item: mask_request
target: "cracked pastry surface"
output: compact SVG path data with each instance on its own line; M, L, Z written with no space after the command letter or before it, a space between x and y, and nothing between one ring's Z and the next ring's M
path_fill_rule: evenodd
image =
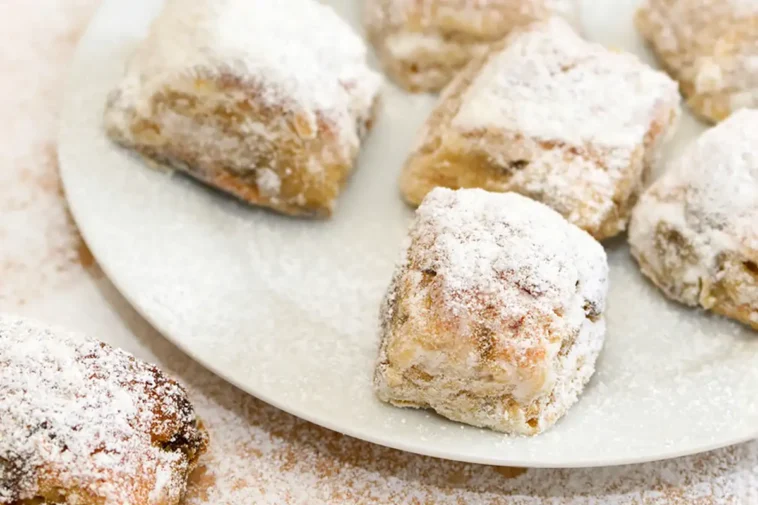
M410 229L410 241L403 262L397 267L381 311L381 346L373 384L379 399L403 407L431 408L449 419L513 434L533 435L548 429L573 405L591 376L605 336L604 308L608 284L608 267L605 252L599 243L546 206L514 193L491 193L478 189L451 190L438 187L425 198Z
M381 77L366 66L366 45L332 9L313 0L251 1L241 0L201 0L191 3L169 0L128 62L123 79L107 100L104 122L107 134L116 142L133 149L156 164L170 166L252 204L264 206L289 215L327 217L333 212L340 190L352 170L362 139L373 121Z
M400 178L401 191L409 204L418 205L430 190L438 186L453 188L479 187L491 191L514 191L543 202L598 239L611 237L625 230L631 208L643 186L643 181L663 142L672 133L679 114L679 96L676 83L663 73L649 68L632 55L616 53L581 39L565 21L553 18L517 30L492 49L489 54L471 64L446 89L436 107L422 128L414 151L407 161Z
M758 0L646 0L638 11L635 21L638 29L654 51L663 65L679 83L691 109L703 118L713 122L721 121L734 111L743 108L758 107Z
M177 505L186 489L187 477L206 448L208 441L183 388L156 368L104 343L89 338L52 329L31 321L0 315L0 469L0 505L40 505L49 503L72 505Z
M745 109L735 113L726 120L704 133L668 168L667 172L646 191L633 213L629 236L632 253L639 263L642 272L670 298L691 306L698 306L737 320L758 330L758 200L758 110Z
M364 20L369 38L376 51L385 70L397 84L412 92L439 91L467 64L474 58L483 55L489 46L503 38L513 29L553 15L560 15L572 21L576 27L579 23L579 6L577 0L367 0L364 6Z

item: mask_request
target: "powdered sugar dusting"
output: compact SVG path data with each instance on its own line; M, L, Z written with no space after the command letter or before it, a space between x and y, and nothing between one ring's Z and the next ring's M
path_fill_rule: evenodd
M191 505L249 505L253 503L280 505L365 505L377 503L455 505L704 505L738 505L758 503L758 443L748 443L692 457L625 467L579 470L524 470L458 463L404 453L346 437L290 416L228 385L193 362L149 327L105 279L94 282L80 269L58 269L48 256L37 252L22 257L22 252L41 249L29 241L33 230L45 229L46 238L68 236L69 230L58 217L63 204L62 196L36 192L28 193L29 205L17 208L2 192L0 208L3 212L0 263L23 258L26 275L3 273L0 287L5 295L0 305L5 309L18 305L26 297L25 311L44 319L61 321L103 336L172 372L190 385L189 393L214 440L199 472L195 473L186 502ZM15 140L3 143L2 186L9 194L24 187L23 163L15 162L22 156L41 156L39 137L55 128L51 105L29 83L44 84L49 90L58 86L69 63L68 54L74 39L58 40L61 29L78 24L87 1L33 2L10 0L1 7L9 15L0 16L0 29L14 55L24 54L7 72L8 61L1 59L8 103L3 110L24 121L6 123L4 133ZM662 371L661 380L681 370L667 370L674 356L687 355L692 367L701 362L689 352L699 348L703 364L726 350L723 339L713 337L711 347L703 347L703 340L724 330L719 323L701 327L700 320L714 322L663 303L637 304L641 300L659 300L658 294L644 288L628 261L626 248L620 248L613 268L627 273L614 279L618 290L610 308L619 323L631 322L618 340L633 340L636 347L646 345L645 334L655 335L674 318L686 324L688 347L673 338L654 366ZM626 380L641 383L640 371L649 357L635 357L618 349L625 357L609 364L626 369ZM65 257L76 257L76 240L52 241ZM712 402L722 391L709 387L696 401ZM56 47L44 56L25 53L24 49ZM616 338L608 338L605 357L612 358ZM215 351L233 353L238 349L215 344ZM47 272L46 282L38 282L31 272ZM608 388L609 377L603 374L601 386ZM394 196L394 179L385 191ZM36 285L32 294L28 290L30 280ZM635 330L632 320L645 324ZM22 107L19 97L30 96ZM87 310L71 311L73 305ZM43 167L33 162L28 167Z
M135 69L132 84L143 88L142 94L149 96L175 74L191 73L217 75L229 73L253 84L262 84L262 98L272 105L323 112L332 118L352 108L368 109L373 101L381 78L367 68L365 63L366 49L361 39L337 15L331 8L312 0L284 0L273 2L234 0L203 0L188 4L180 0L169 0L147 38L128 66ZM345 86L350 86L351 93L345 92Z
M718 126L704 133L681 158L677 160L665 180L687 184L688 188L685 205L692 218L701 220L703 228L730 232L748 248L758 251L758 163L758 110L745 109L735 113Z
M0 202L3 208L0 223L0 248L3 254L0 260L0 309L12 301L36 298L54 282L66 283L71 280L72 271L79 270L77 251L84 251L83 245L70 219L61 193L55 141L59 108L62 100L61 75L66 70L78 35L83 29L95 6L93 1L79 0L62 5L54 1L40 1L33 10L24 6L15 7L8 2L2 4L0 20L6 50L0 52L0 65L4 77L0 81L0 110L6 119L1 129L4 141L0 144ZM38 38L40 33L45 33L45 43ZM44 20L38 13L45 11Z
M594 370L594 363L604 339L605 326L603 318L608 274L607 259L601 245L546 206L514 193L491 193L478 189L451 190L440 187L430 192L418 209L405 262L398 267L388 293L382 316L382 342L374 385L380 398L400 406L430 407L454 420L516 434L536 434L549 428L575 401ZM415 378L423 373L423 382Z
M746 109L735 113L722 123L702 134L669 168L665 175L652 187L639 207L637 223L640 232L647 231L661 219L665 219L703 235L693 243L700 246L700 256L707 261L713 260L725 247L758 249L758 222L755 218L758 207L758 153L754 150L758 142L758 111ZM655 205L655 212L646 212L645 205ZM713 248L706 255L705 248ZM656 198L661 200L654 204Z
M261 193L267 196L272 196L274 197L279 194L281 186L281 180L275 171L267 168L262 168L257 171L256 182Z
M171 504L178 502L184 491L184 479L194 463L194 457L188 454L203 450L204 438L194 427L195 416L180 387L152 367L136 360L124 352L79 335L56 332L38 324L0 315L0 399L0 495L0 503L10 503L48 495L51 488L60 488L71 500L100 501L108 505L128 503ZM156 482L145 497L145 483Z
M408 30L419 29L425 31L442 27L446 17L454 17L463 29L459 35L469 35L473 37L488 32L495 18L500 27L496 34L502 37L510 29L527 20L532 20L553 14L561 15L574 21L578 16L578 2L573 0L408 0L368 0L366 18L370 28L379 29L390 27L401 27ZM403 27L408 21L412 24ZM493 35L492 42L498 38Z
M607 274L602 247L584 232L569 224L556 212L543 205L516 194L497 194L475 189L454 191L439 188L432 191L417 212L417 224L412 229L412 240L419 248L410 250L416 263L437 271L446 285L445 300L455 310L461 310L473 303L484 301L502 311L518 311L517 316L535 311L545 315L554 308L568 306L575 293L576 283L581 280L582 295L596 305L599 313L603 311Z
M464 95L463 104L453 120L453 126L470 131L485 128L497 128L514 131L542 140L564 142L579 146L589 144L620 149L615 156L622 158L611 162L612 167L627 164L633 150L640 145L649 128L658 104L677 102L676 84L664 74L645 67L634 55L613 53L598 45L585 42L562 20L555 18L512 37L504 49L493 54Z
M669 294L689 304L710 304L702 297L710 285L737 274L726 272L723 263L728 255L735 255L750 266L758 250L758 157L754 146L758 145L758 110L746 109L735 113L723 122L702 134L646 193L635 210L630 239L634 252L641 260L644 269L666 285L671 285ZM745 285L737 302L746 310L755 312L753 322L758 323L758 289L748 287L756 281L748 277L741 280ZM672 275L671 268L678 268ZM673 275L677 279L665 279Z
M441 89L471 60L484 54L489 45L500 40L513 29L537 20L559 15L569 20L575 25L579 25L579 2L574 0L369 0L365 4L365 18L369 39L375 47L387 72L408 89L415 91L436 91Z
M3 309L15 306L26 298L25 310L47 320L59 320L107 337L111 342L139 352L141 357L171 370L189 385L190 395L214 440L199 472L195 473L186 502L190 505L249 505L253 503L283 505L365 505L372 503L458 505L625 505L656 504L739 505L758 502L758 444L750 443L691 457L634 466L584 470L521 470L450 462L387 449L346 437L292 417L228 385L193 362L149 327L117 293L107 280L93 281L80 269L57 269L47 255L35 253L23 257L26 272L48 271L47 281L38 283L35 276L2 273ZM14 48L46 47L71 48L73 39L63 44L55 37L62 27L75 25L82 16L73 14L86 3L73 1L40 3L12 0L7 3L11 15L0 16L0 28L4 35L15 34L8 42ZM0 197L4 219L0 263L19 259L22 251L39 248L28 244L31 230L46 229L46 235L68 236L70 230L59 218L63 197L37 191L28 194L29 205L14 207L12 199ZM15 141L3 144L3 187L10 193L24 187L23 163L13 162L22 156L41 156L39 136L55 127L49 103L40 100L20 109L29 127L5 129ZM11 85L16 92L1 95L10 98L6 112L17 110L19 93L33 92L27 83L38 82L50 87L58 84L69 61L54 51L49 56L29 55L15 71L5 73L0 85ZM76 240L54 241L66 258L76 256ZM631 380L638 376L640 362L629 362ZM649 312L631 313L621 310L620 318L649 316ZM37 286L31 297L26 285L32 278ZM618 279L628 287L635 278ZM58 16L39 16L40 9ZM642 294L634 290L629 296L632 300ZM724 345L717 345L709 354L717 353ZM88 308L72 312L71 306ZM671 349L671 356L684 350Z
M104 117L105 129L112 139L163 165L169 165L253 204L271 207L287 214L329 216L333 210L341 185L353 168L362 139L372 123L382 78L366 66L366 45L332 9L313 0L286 0L274 2L235 0L186 2L168 1L128 61L125 74L108 98Z
M642 189L644 177L656 159L661 147L674 132L679 114L679 96L676 83L667 76L648 67L631 54L619 54L583 40L562 20L555 18L517 30L493 48L489 55L464 70L443 94L434 112L421 131L415 151L407 161L401 181L401 188L407 200L416 204L435 186L460 187L479 187L492 191L515 191L547 204L575 224L599 239L609 238L625 230L631 206Z
M190 482L185 502L189 505L249 505L253 503L276 505L367 505L375 503L410 505L427 502L442 505L648 505L740 505L753 503L758 495L758 443L747 443L691 457L638 465L592 469L520 469L468 464L419 456L378 446L338 434L291 416L233 387L199 366L149 327L106 280L101 283L111 304L105 305L99 295L86 290L49 290L46 297L60 300L59 308L36 306L32 309L49 318L64 318L69 303L75 300L89 307L88 314L79 316L80 326L108 330L112 343L139 350L142 358L157 362L182 378L213 442ZM632 362L629 379L633 380L640 364Z

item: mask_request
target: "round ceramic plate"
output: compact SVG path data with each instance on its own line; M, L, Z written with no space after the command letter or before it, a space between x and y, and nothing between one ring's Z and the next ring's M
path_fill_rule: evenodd
M341 198L334 219L324 222L290 219L243 205L180 176L151 170L133 156L107 142L100 125L106 94L118 81L126 57L160 7L154 0L106 1L82 41L72 68L60 135L61 172L74 217L99 263L124 295L160 331L198 361L247 392L304 419L359 438L408 451L457 460L503 465L569 467L607 465L653 460L703 451L758 436L758 339L754 333L729 321L670 303L641 277L622 239L607 245L612 268L607 340L594 377L579 401L552 430L533 438L512 437L447 421L431 412L390 407L375 399L370 382L378 343L377 314L412 213L399 198L396 180L415 132L435 102L432 96L410 96L388 85L381 115L363 150L357 170ZM632 26L635 1L593 0L583 19L587 36L606 45L635 51L651 62ZM668 154L675 152L704 128L686 116ZM360 1L333 1L335 8L358 28Z

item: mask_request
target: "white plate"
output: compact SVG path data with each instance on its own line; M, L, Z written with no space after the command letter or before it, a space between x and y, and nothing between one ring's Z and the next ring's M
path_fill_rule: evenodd
M159 8L154 0L106 1L83 38L72 69L60 136L61 171L73 214L99 263L132 304L168 338L213 371L248 392L280 408L318 424L363 439L404 450L451 459L500 465L575 467L647 461L698 452L758 436L758 340L753 333L733 323L669 303L640 276L622 240L608 245L612 270L607 342L595 376L577 405L551 431L534 438L514 438L449 422L428 412L388 407L373 398L371 378L377 344L377 310L412 212L400 200L395 181L414 134L433 104L432 97L413 97L388 88L378 125L366 144L357 171L341 199L335 218L328 222L301 221L246 207L183 178L153 171L107 141L100 128L105 93L117 82L126 56ZM645 54L631 24L634 1L595 0L583 19L590 39ZM703 128L690 118L685 118L674 151ZM352 23L358 20L357 0L332 2Z

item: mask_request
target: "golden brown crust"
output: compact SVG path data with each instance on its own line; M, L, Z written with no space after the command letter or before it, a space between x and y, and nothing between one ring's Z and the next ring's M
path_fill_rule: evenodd
M307 217L328 217L332 214L336 200L353 167L358 150L357 144L350 148L342 145L335 125L322 115L317 116L315 132L303 117L289 113L285 105L270 105L263 100L264 90L256 86L250 86L229 74L217 80L195 78L175 85L152 97L150 109L162 112L154 117L143 117L135 109L119 110L120 96L116 93L110 97L106 114L106 131L113 139L161 165L174 168L251 204L264 206L289 215ZM368 116L356 118L355 131L364 134L371 128L377 104L377 98ZM210 131L216 136L216 146L198 143L197 133ZM263 132L240 127L247 122L259 124ZM230 146L225 150L217 146L222 145ZM262 172L267 172L268 178L262 177Z
M715 283L708 285L704 285L700 295L700 304L705 308L722 315L736 320L758 331L758 321L755 316L758 307L751 300L758 288L758 251L753 251L753 255L749 258L739 256L732 254L726 254L718 259L718 266L720 274Z
M646 0L638 11L635 20L637 28L668 73L677 80L691 110L701 118L713 123L722 121L738 108L758 106L758 73L750 63L758 54L758 11L746 2L741 3L724 0Z
M456 126L456 120L478 79L491 62L521 38L529 36L531 30L542 30L538 24L517 31L493 47L490 53L471 62L444 91L437 106L422 128L418 145L407 161L400 178L400 189L406 201L416 207L433 187L464 188L476 187L499 192L515 191L547 204L599 240L613 236L623 231L660 147L678 118L678 96L673 82L662 76L665 81L650 85L650 93L659 97L647 111L641 106L637 117L650 116L649 123L641 124L645 133L633 145L622 148L627 154L619 155L621 148L588 141L582 144L558 138L539 137L517 130L483 125L478 128L463 129ZM584 62L573 62L567 58L563 72L575 72ZM655 73L638 62L638 74L647 74L651 82ZM629 72L635 64L627 64L621 71ZM585 75L582 79L593 79L594 75ZM625 99L631 102L639 97L633 96Z
M594 362L601 347L605 329L603 315L607 284L607 264L604 251L597 242L542 204L513 193L499 194L475 189L453 191L438 187L426 197L410 230L410 243L405 260L396 270L381 309L381 345L373 383L379 399L401 407L431 408L449 419L514 434L534 435L552 426L575 401L594 370Z
M758 251L753 251L748 255L731 252L724 252L718 255L712 268L713 274L694 277L688 274L689 269L702 267L701 263L705 260L698 255L693 245L680 232L664 221L657 224L654 235L655 247L655 264L648 257L651 253L633 246L632 251L643 273L670 298L690 306L700 306L715 313L731 318L758 330L758 322L755 315L758 309L753 301L758 290Z
M643 195L634 210L629 233L631 252L638 261L642 272L670 298L691 306L699 306L737 320L758 329L758 231L756 221L758 158L754 153L757 137L758 111L742 110L705 132L669 165L665 173Z
M473 59L484 54L489 45L499 41L513 29L556 14L563 15L574 20L577 16L578 7L575 0L491 0L473 3L466 0L423 0L419 1L397 0L368 0L365 4L365 22L368 38L375 49L385 71L397 84L411 92L436 92L442 89Z
M182 0L168 0L127 62L123 77L107 100L104 120L106 131L113 140L163 165L171 166L244 201L291 215L328 217L333 211L342 186L354 166L362 139L371 123L383 79L366 65L366 44L331 8L311 0L290 0L286 2L266 2L197 0L189 7Z

